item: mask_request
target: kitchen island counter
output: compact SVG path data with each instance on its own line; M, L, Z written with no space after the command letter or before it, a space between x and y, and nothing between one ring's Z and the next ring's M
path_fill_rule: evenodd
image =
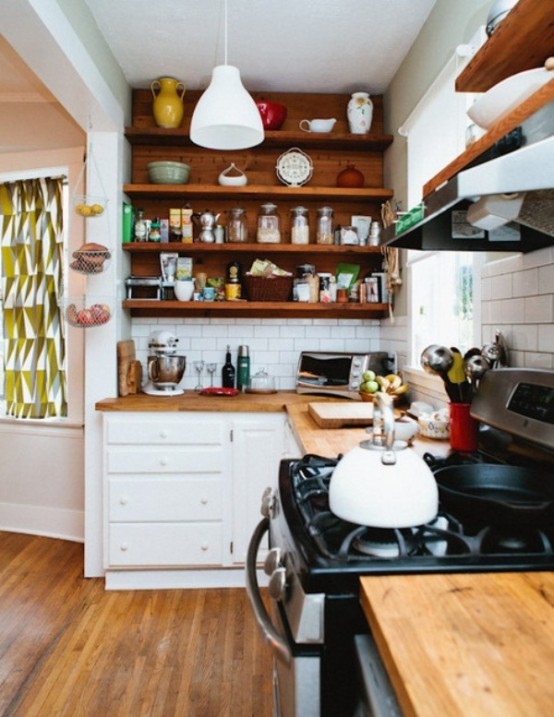
M467 716L475 717L522 717L551 714L554 707L554 686L551 673L554 666L554 574L550 572L501 573L374 576L361 578L361 602L376 642L405 715L420 717Z

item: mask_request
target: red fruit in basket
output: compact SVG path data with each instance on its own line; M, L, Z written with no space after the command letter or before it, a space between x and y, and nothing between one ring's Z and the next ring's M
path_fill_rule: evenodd
M95 323L93 315L91 309L84 308L77 311L77 319L78 323L85 326L92 325Z
M104 304L93 304L90 308L95 324L102 324L107 322L111 315L110 309L108 305Z

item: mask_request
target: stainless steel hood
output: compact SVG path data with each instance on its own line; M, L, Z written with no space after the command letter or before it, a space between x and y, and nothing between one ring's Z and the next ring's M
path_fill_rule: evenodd
M383 230L380 244L394 247L427 250L472 251L505 251L528 252L554 244L554 135L505 155L462 171L426 198L423 209L423 216L410 227L397 234L394 225ZM467 212L472 205L486 197L493 197L501 203L510 201L513 195L519 195L520 200L517 216L498 227L491 230L468 223ZM477 213L474 206L470 216ZM485 220L480 226L488 226Z

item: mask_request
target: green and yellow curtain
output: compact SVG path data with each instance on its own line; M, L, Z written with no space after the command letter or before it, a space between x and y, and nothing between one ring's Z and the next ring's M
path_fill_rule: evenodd
M6 411L8 415L23 418L63 417L67 415L64 322L59 300L61 295L63 271L63 182L61 178L39 178L0 184L0 228L5 355Z

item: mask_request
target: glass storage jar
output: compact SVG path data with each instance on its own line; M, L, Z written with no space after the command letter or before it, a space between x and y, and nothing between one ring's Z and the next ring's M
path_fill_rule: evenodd
M281 239L280 226L280 220L277 211L277 205L270 203L262 204L258 217L257 230L257 242L262 243L280 243Z
M307 208L300 206L291 209L291 244L309 244L309 229L308 210Z
M227 228L227 241L232 243L247 242L248 240L248 232L246 218L246 210L242 208L234 208L230 210L230 215Z
M317 221L316 240L317 244L322 244L331 245L334 243L333 224L333 209L330 207L322 207L317 209Z

